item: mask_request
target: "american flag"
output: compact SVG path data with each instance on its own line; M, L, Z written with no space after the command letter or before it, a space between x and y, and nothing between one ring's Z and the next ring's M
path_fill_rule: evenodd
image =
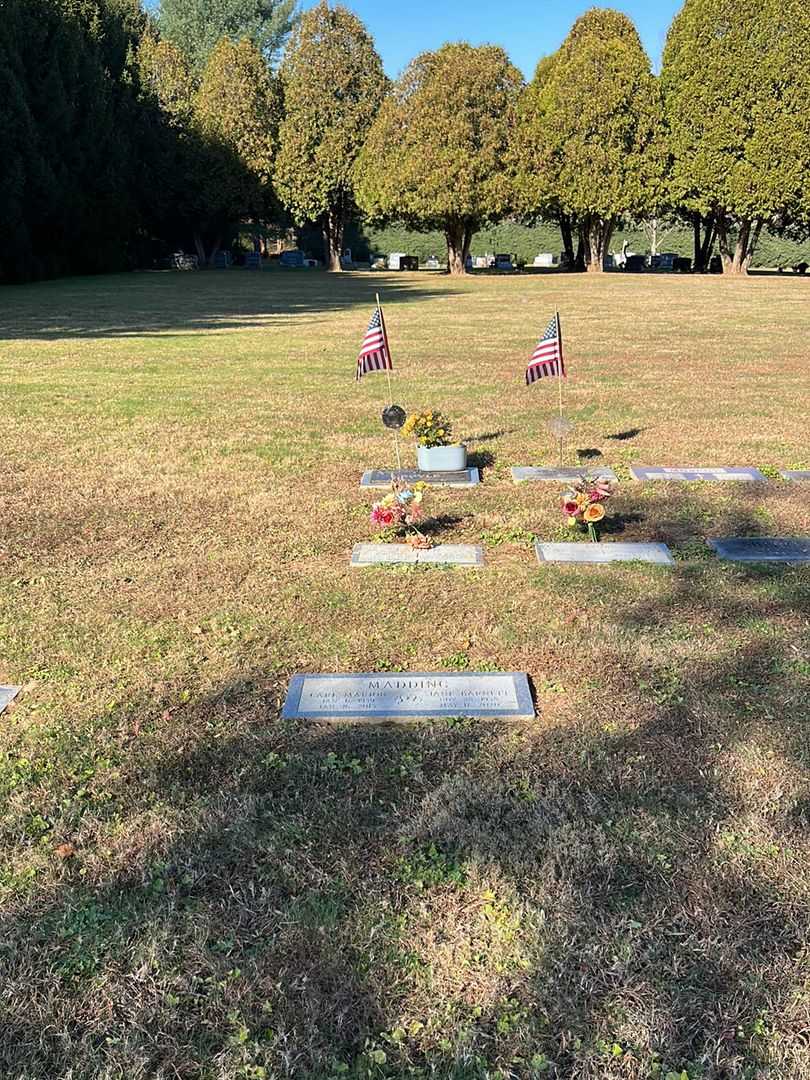
M364 337L360 353L357 360L356 377L357 382L368 372L387 370L393 370L385 326L380 307L374 309L367 331Z
M559 314L555 313L533 353L526 371L526 384L530 385L542 377L559 375L566 377L562 346L562 342L559 319Z

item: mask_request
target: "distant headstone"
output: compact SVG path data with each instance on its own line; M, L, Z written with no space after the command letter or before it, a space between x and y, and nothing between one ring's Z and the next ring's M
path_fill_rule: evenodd
M21 690L21 687L15 686L0 686L0 714L2 714L10 703L14 700Z
M305 257L303 252L297 249L288 249L281 253L279 260L279 265L286 268L301 268L305 266Z
M715 550L721 559L738 562L759 562L804 563L810 562L810 538L775 538L756 537L752 538L727 538L709 541L710 546Z
M262 270L262 261L261 254L257 252L248 252L245 257L245 265L247 269L256 270Z
M215 269L227 269L230 264L230 256L228 251L221 249L216 252L214 259L214 265Z
M619 561L640 561L665 565L674 565L674 560L667 546L662 543L630 543L626 542L594 543L555 543L539 542L534 545L539 562L604 563Z
M786 470L781 472L781 475L784 479L794 481L810 481L810 470Z
M431 486L464 487L475 487L481 482L478 468L469 468L461 471L436 471L404 470L399 471L381 470L368 470L364 472L361 481L361 487L368 488L389 488L393 481L406 484L413 484L420 481Z
M640 481L686 481L735 482L766 482L767 478L759 469L747 467L685 468L651 467L634 465L629 469L633 478Z
M301 674L293 676L282 714L284 718L335 721L403 721L450 717L527 720L534 719L535 712L527 677L524 673L463 673Z
M550 268L554 266L557 258L551 253L540 253L533 259L533 266L541 268Z
M512 467L511 472L512 478L515 483L534 481L561 482L577 482L585 476L593 480L603 479L615 482L618 478L611 468L570 468L538 467Z
M438 545L429 549L418 549L408 544L362 543L355 546L352 553L351 567L391 564L454 565L468 567L481 567L484 563L483 547L472 545Z

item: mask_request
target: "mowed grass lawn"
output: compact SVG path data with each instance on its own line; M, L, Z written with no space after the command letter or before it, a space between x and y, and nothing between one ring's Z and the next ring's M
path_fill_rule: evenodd
M708 554L705 538L728 535L810 535L810 485L635 484L628 464L810 467L810 282L795 278L495 277L243 272L74 279L0 291L3 480L0 489L0 682L27 686L0 726L0 1075L11 1080L455 1077L593 1080L796 1080L810 1076L810 737L810 570L721 564ZM392 465L392 441L380 424L386 379L353 380L355 357L378 288L383 294L396 364L395 398L405 406L446 409L484 470L480 489L431 494L437 537L486 545L484 570L348 569L351 545L370 536L361 470ZM279 711L294 671L527 670L537 691L534 724L439 722L383 729L282 722ZM570 371L565 408L577 425L567 456L613 466L623 478L608 539L667 541L678 566L538 567L530 539L565 539L556 485L512 485L510 465L555 463L547 423L557 407L554 382L522 386L525 359L556 306L561 310Z

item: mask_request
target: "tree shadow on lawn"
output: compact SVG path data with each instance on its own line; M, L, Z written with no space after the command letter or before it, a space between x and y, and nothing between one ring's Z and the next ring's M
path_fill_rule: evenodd
M582 642L560 679L577 681L576 716L554 727L543 723L522 729L468 722L387 728L337 728L280 722L277 709L285 683L258 677L227 685L217 697L166 714L152 702L134 708L144 718L120 787L96 818L76 820L77 859L67 861L59 887L32 895L0 922L0 982L7 1001L0 1064L9 1076L99 1075L256 1076L331 1077L336 1060L351 1066L353 1076L405 1076L410 1066L440 1077L485 1077L495 1066L529 1077L531 1059L556 1063L539 1076L648 1079L655 1066L718 1080L738 1080L772 1064L781 1080L798 1080L808 1055L801 1028L807 889L802 810L808 798L807 690L790 635L775 632L777 619L808 620L810 585L798 571L767 574L713 566L677 568L654 598L644 580L628 586L624 604L601 610L602 638ZM678 650L684 623L696 633L715 628L698 650ZM651 653L650 634L666 638L670 651Z
M457 294L453 286L425 289L412 282L387 279L382 282L367 276L314 274L288 277L278 270L258 274L237 270L177 274L169 272L77 278L13 287L17 302L8 317L0 320L0 340L55 340L69 338L93 339L162 336L203 331L278 329L300 325L301 319L313 326L321 316L366 305L370 316L378 289L386 306L443 298ZM366 325L358 315L358 344Z
M706 542L707 538L773 536L781 533L774 523L774 509L791 497L792 493L778 486L746 483L714 485L671 483L648 489L641 500L630 486L623 486L609 504L609 515L600 527L604 533L623 534L626 525L634 525L630 539L647 540L668 543L693 557L700 552L707 558L713 557Z

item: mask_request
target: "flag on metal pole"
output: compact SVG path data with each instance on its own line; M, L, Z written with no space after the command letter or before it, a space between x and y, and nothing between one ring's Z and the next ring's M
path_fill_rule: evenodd
M530 385L541 378L548 376L566 377L560 326L559 314L555 313L542 337L535 348L526 370L526 385Z
M377 371L392 371L393 367L383 318L379 304L374 310L363 340L360 353L357 360L356 373L357 382L366 374Z

